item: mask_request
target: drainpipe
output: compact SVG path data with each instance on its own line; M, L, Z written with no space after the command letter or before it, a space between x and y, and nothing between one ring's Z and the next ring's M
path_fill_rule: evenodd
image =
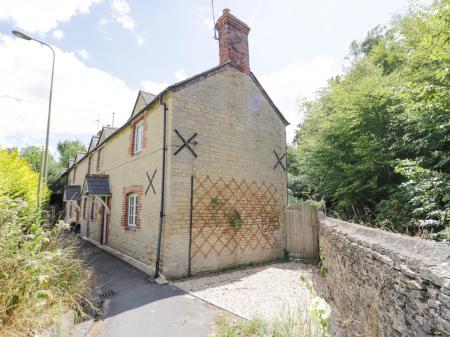
M166 141L166 133L167 125L166 127L167 119L167 109L168 111L167 105L163 100L163 95L160 95L159 99L159 103L163 106L163 130L162 163L161 190L160 216L158 232L157 251L156 257L155 270L154 278L156 279L159 275L160 264L161 246L162 231L163 227L164 217L165 187L166 160L166 154L167 150Z

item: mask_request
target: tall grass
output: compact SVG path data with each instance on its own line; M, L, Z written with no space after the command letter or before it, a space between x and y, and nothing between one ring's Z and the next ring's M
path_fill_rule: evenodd
M46 230L41 227L39 216L34 212L30 212L27 203L18 199L14 200L0 196L0 337L16 337L29 336L45 328L52 323L54 319L71 308L82 315L81 303L83 302L88 288L89 274L83 267L77 256L75 243L70 240L61 240L61 228L55 228Z

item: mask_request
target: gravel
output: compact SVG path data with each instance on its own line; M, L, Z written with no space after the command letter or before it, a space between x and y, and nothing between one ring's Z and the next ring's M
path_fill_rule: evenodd
M300 281L301 274L314 283L318 278L319 271L317 266L296 262L286 262L267 265L244 269L208 276L189 279L173 283L178 287L200 298L248 319L258 316L265 318L275 318L284 310L296 309L300 306L305 306L305 302L308 295L307 291Z

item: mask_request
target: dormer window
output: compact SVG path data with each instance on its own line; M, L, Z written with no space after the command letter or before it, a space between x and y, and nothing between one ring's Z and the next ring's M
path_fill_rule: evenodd
M139 153L142 149L143 143L144 127L144 123L143 121L137 124L136 124L134 132L135 136L134 143L134 153Z

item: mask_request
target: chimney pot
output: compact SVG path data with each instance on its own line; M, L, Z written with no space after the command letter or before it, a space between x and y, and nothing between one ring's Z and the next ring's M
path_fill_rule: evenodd
M216 28L219 34L219 45L220 65L228 61L244 73L250 75L249 57L248 36L250 29L250 27L240 20L231 14L229 9L225 8L221 17L216 21Z

